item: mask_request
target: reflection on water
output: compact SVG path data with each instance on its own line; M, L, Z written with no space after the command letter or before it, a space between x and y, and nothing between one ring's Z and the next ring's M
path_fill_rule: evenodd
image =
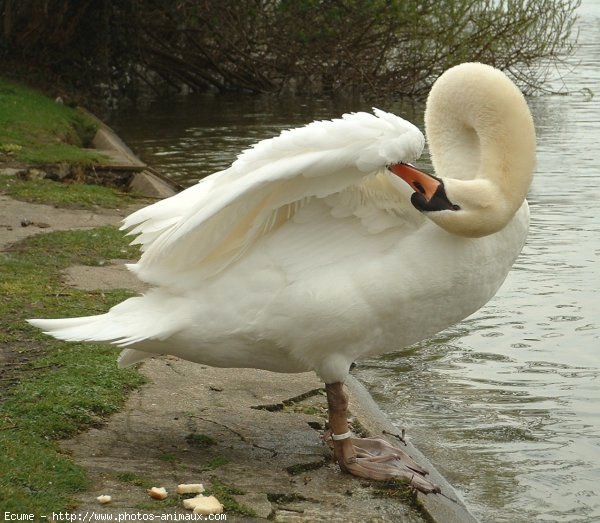
M142 111L125 112L114 116L113 124L137 153L145 160L184 185L190 185L199 179L229 166L241 151L260 140L279 134L283 129L303 125L317 119L326 119L357 110L371 110L370 106L356 103L316 99L278 99L256 96L224 96L203 95L178 99L154 104ZM420 126L422 122L422 105L417 103L408 102L400 107L381 107L387 110L394 110Z
M532 220L528 243L498 295L476 314L428 342L360 364L356 372L390 416L408 429L408 433L463 496L468 506L483 522L573 521L590 523L600 520L600 324L597 311L600 274L597 268L600 254L600 149L596 140L600 133L600 92L592 99L583 92L566 97L550 96L530 100L539 137L537 173L529 196ZM158 104L140 113L120 115L114 124L126 140L152 164L187 184L227 166L243 148L288 127L368 107L314 100L304 102L258 98L206 97ZM581 63L566 80L572 90L587 87L597 91L600 84L600 6L589 0L581 10ZM422 106L383 106L422 125Z

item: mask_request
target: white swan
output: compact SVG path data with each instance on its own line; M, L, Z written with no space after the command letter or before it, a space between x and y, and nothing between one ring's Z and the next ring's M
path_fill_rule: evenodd
M265 141L244 152L229 169L216 173L178 195L135 212L123 222L144 250L138 263L130 267L139 278L155 286L143 296L129 299L102 315L82 318L29 321L53 336L66 340L108 341L126 347L118 361L123 367L155 354L169 353L194 362L223 367L252 367L281 372L316 371L326 384L335 455L342 469L359 476L380 479L403 475L422 491L436 491L436 487L421 476L426 472L396 449L379 440L350 439L347 421L347 401L342 385L354 360L387 352L422 340L470 315L488 301L498 289L524 244L528 227L528 207L525 199L535 163L535 132L527 104L518 89L503 73L484 64L468 63L447 70L433 86L426 106L426 128L436 176L427 175L404 163L417 159L424 145L423 136L412 124L385 112L351 114L332 121L316 122Z

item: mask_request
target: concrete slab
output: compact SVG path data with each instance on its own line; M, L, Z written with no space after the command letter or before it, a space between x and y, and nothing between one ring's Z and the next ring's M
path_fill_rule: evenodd
M129 183L128 190L136 194L146 197L160 199L167 198L176 194L175 185L167 183L161 178L149 171L143 171L135 174Z

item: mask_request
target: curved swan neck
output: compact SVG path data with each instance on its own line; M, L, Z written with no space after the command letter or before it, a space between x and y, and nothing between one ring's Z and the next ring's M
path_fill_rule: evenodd
M495 232L506 225L524 201L532 178L535 161L535 132L531 115L524 97L515 85L501 72L489 66L476 63L467 63L449 69L435 83L428 98L425 116L426 132L436 176L444 179L449 199L460 206L465 212L430 214L430 218L451 232L466 236L481 236Z

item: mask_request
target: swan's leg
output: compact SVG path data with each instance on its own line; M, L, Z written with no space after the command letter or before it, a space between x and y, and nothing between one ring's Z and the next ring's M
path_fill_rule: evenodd
M425 493L440 492L439 487L425 478L427 472L415 462L403 451L391 445L383 439L373 438L356 439L349 436L349 428L347 419L348 397L343 388L343 383L326 384L329 416L329 425L332 433L331 440L335 459L343 471L360 477L377 480L403 479L409 482L411 486ZM346 436L340 439L335 437Z

